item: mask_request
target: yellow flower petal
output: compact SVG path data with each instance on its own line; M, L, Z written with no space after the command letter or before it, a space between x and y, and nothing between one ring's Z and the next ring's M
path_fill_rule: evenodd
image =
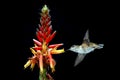
M59 54L65 52L64 49L60 49L58 50L52 50L51 53L54 54Z
M56 62L53 58L52 61L52 65L53 63L52 72L55 72L55 68Z
M28 68L26 67L30 66L31 62L29 59L24 66L24 68Z
M31 63L30 69L31 67L32 71L35 65L35 63Z
M53 72L55 72L55 68L53 66L52 71Z
M31 51L35 56L36 52L33 48L30 48Z

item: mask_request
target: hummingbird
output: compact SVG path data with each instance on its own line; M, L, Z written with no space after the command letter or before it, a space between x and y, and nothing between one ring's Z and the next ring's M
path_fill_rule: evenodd
M99 44L91 42L90 43L89 34L89 30L87 30L83 39L83 41L81 45L72 45L68 50L72 51L76 53L78 53L74 63L74 67L78 65L82 60L83 62L83 60L87 54L91 53L92 52L96 49L102 49L104 45L105 44Z

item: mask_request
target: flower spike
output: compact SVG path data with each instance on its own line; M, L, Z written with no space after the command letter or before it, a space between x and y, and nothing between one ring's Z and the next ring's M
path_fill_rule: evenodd
M54 32L52 33L51 16L49 15L49 11L50 11L47 6L48 5L44 5L42 9L41 10L40 16L41 14L40 23L38 26L40 28L37 28L36 33L36 35L37 39L33 39L34 45L34 46L30 48L30 49L33 54L34 55L30 58L29 59L25 65L24 64L24 68L27 68L29 65L32 71L34 67L37 62L39 69L40 67L40 75L39 79L42 80L53 80L53 78L49 75L51 74L48 74L47 70L50 66L52 72L55 72L55 69L56 61L53 59L52 54L57 54L64 53L64 49L60 49L58 50L56 49L63 45L63 43L55 44L50 44L50 43L55 36L56 35L56 31L52 31Z

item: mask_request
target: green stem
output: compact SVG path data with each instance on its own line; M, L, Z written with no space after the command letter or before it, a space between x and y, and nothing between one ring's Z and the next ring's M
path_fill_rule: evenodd
M47 74L47 69L45 68L43 68L43 72L42 74L39 70L39 80L49 80L47 79L47 75L46 72Z

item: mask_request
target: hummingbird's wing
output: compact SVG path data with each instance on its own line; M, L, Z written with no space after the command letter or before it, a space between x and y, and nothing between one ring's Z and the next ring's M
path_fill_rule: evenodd
M88 44L90 42L89 37L89 30L87 30L83 39L84 42L85 40Z
M88 48L83 49L81 45L80 46L76 45L73 45L69 50L74 52L77 53L77 56L74 63L74 67L75 67L83 60L86 55L92 51L93 51L93 48L88 47Z
M83 60L86 55L87 54L78 54L75 61L74 66L75 67Z
M76 59L75 60L74 67L78 65L84 58L86 55L95 50L93 49L95 48L89 47L83 49L82 46L78 46L80 47L78 48L70 51L73 51L77 53L78 53Z

